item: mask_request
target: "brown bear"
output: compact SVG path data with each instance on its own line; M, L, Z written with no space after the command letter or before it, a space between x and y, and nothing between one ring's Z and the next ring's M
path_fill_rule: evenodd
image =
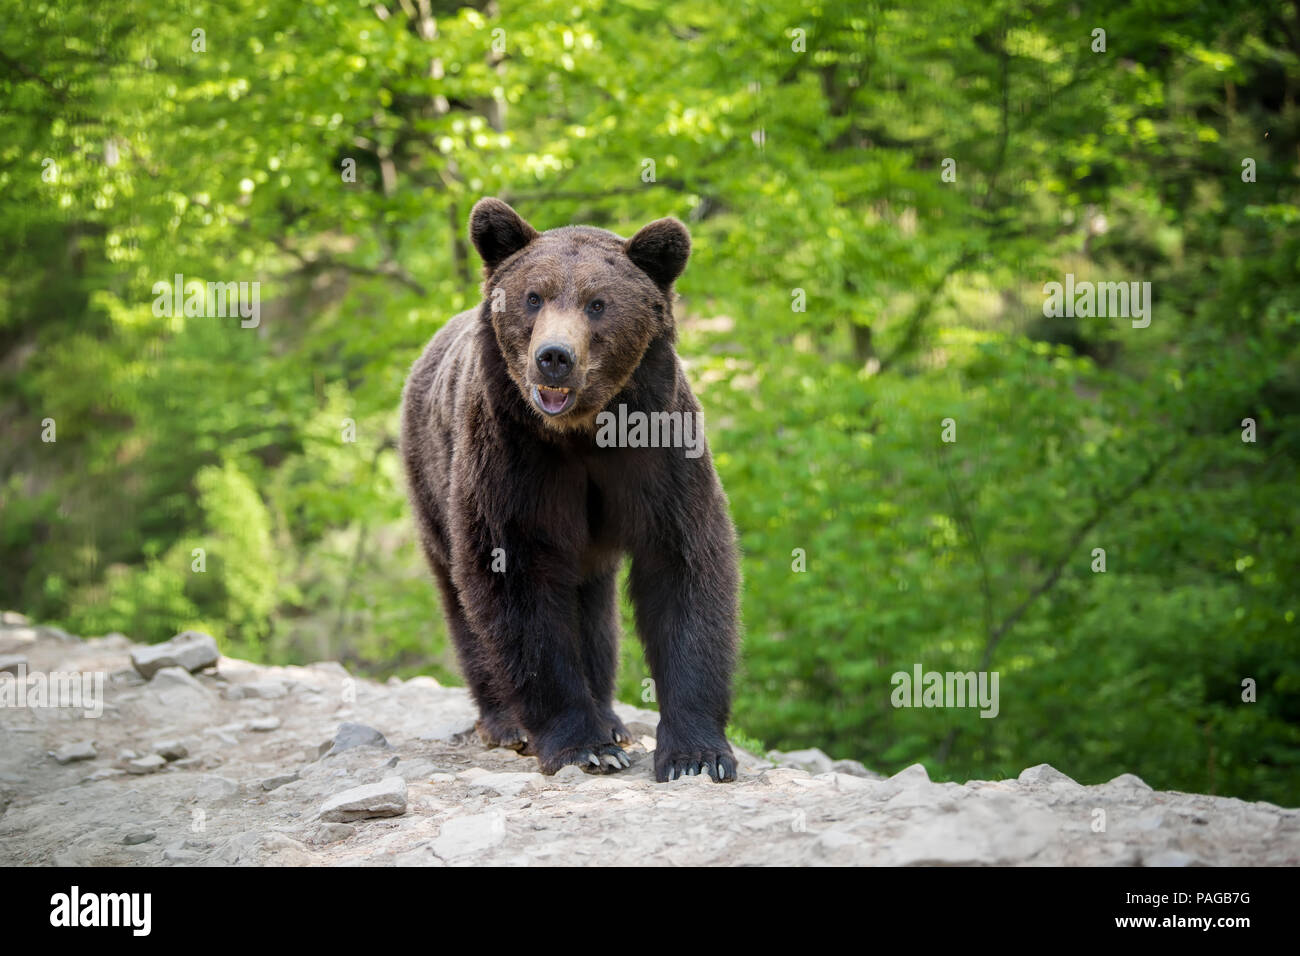
M675 351L674 284L690 257L690 234L676 218L657 219L626 240L604 229L575 225L539 233L505 203L488 197L474 205L469 234L484 263L483 302L449 320L414 363L404 390L401 441L413 510L467 683L480 711L479 730L487 743L536 753L545 774L571 763L596 773L631 765L620 745L631 738L611 707L618 654L617 576L624 554L630 557L629 590L661 710L654 764L658 781L706 772L716 781L735 780L736 761L725 736L738 636L738 566L736 538L725 497L699 426L701 413Z

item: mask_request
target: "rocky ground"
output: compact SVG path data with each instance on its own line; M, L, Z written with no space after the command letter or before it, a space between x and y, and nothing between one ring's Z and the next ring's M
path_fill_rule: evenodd
M350 677L336 662L276 669L222 657L201 636L161 649L133 644L121 635L81 640L9 613L0 627L1 702L15 691L14 672L97 672L103 674L103 714L94 719L71 707L0 705L0 864L113 865L793 864L1294 865L1300 862L1300 811L1234 799L1153 790L1131 773L1098 786L1082 786L1046 764L1025 770L1017 779L934 784L919 764L886 779L813 750L762 758L744 754L738 783L718 786L702 776L656 785L651 770L656 714L621 705L616 710L640 741L629 749L631 769L599 777L569 767L551 778L538 773L535 759L504 750L484 750L473 731L474 709L465 692L424 678L382 684Z

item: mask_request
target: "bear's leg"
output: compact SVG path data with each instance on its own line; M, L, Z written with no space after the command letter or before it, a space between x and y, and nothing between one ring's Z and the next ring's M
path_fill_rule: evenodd
M528 741L520 719L509 703L509 695L502 687L488 649L470 627L447 570L439 563L434 563L435 577L439 586L445 616L467 684L479 709L480 716L476 728L486 748L503 747L520 751L526 750Z
M631 734L613 711L612 703L618 656L619 630L617 591L617 568L585 580L579 587L579 616L581 632L581 647L588 688L614 743L626 744L631 742Z
M608 701L596 702L591 691L578 615L577 591L545 580L531 580L508 604L506 623L493 633L502 633L501 651L513 680L516 701L543 773L552 774L570 763L588 772L605 773L630 767L630 760L613 738L615 728L607 717Z
M537 560L521 548L509 574L491 573L488 560L457 560L453 571L466 615L474 631L489 636L512 700L528 735L530 750L538 756L541 772L551 774L572 763L591 773L616 771L631 765L628 757L612 739L612 730L592 697L582 652L576 583L565 580L576 558ZM468 531L457 540L473 540Z
M724 734L730 708L730 683L735 661L737 638L737 595L739 580L733 535L723 502L714 499L708 507L701 507L696 527L634 550L630 576L630 589L660 711L655 758L655 776L659 782L704 772L718 782L735 780L736 761Z

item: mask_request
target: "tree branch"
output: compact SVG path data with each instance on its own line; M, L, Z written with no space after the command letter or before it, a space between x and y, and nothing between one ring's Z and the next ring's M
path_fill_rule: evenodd
M974 254L967 249L954 259L938 278L926 291L913 309L906 323L903 336L895 347L880 363L880 371L884 372L915 347L924 324L949 278L974 258Z
M300 264L299 272L317 272L333 270L361 276L385 278L390 279L410 289L420 296L428 296L428 289L401 267L393 263L387 263L379 268L360 265L337 259L327 255L308 257L278 236L272 236L271 241L282 251L296 259Z
M12 71L40 85L61 102L67 102L67 91L55 87L49 80L33 71L19 61L15 60L0 50L0 61Z
M1148 484L1177 451L1178 447L1174 446L1151 462L1141 474L1115 497L1098 505L1092 516L1078 528L1048 573L994 631L989 634L980 669L988 671L994 651L999 643L1023 616L1036 600L1054 587L1070 562L1076 555L1077 549L1084 539L1104 518Z

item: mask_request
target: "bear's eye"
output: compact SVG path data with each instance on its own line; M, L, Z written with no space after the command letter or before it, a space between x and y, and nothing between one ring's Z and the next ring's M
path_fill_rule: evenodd
M605 306L602 300L597 299L588 304L588 311L593 314L598 314L603 312Z
M534 308L538 308L542 303L541 297L536 292L529 292L526 300L529 307Z

